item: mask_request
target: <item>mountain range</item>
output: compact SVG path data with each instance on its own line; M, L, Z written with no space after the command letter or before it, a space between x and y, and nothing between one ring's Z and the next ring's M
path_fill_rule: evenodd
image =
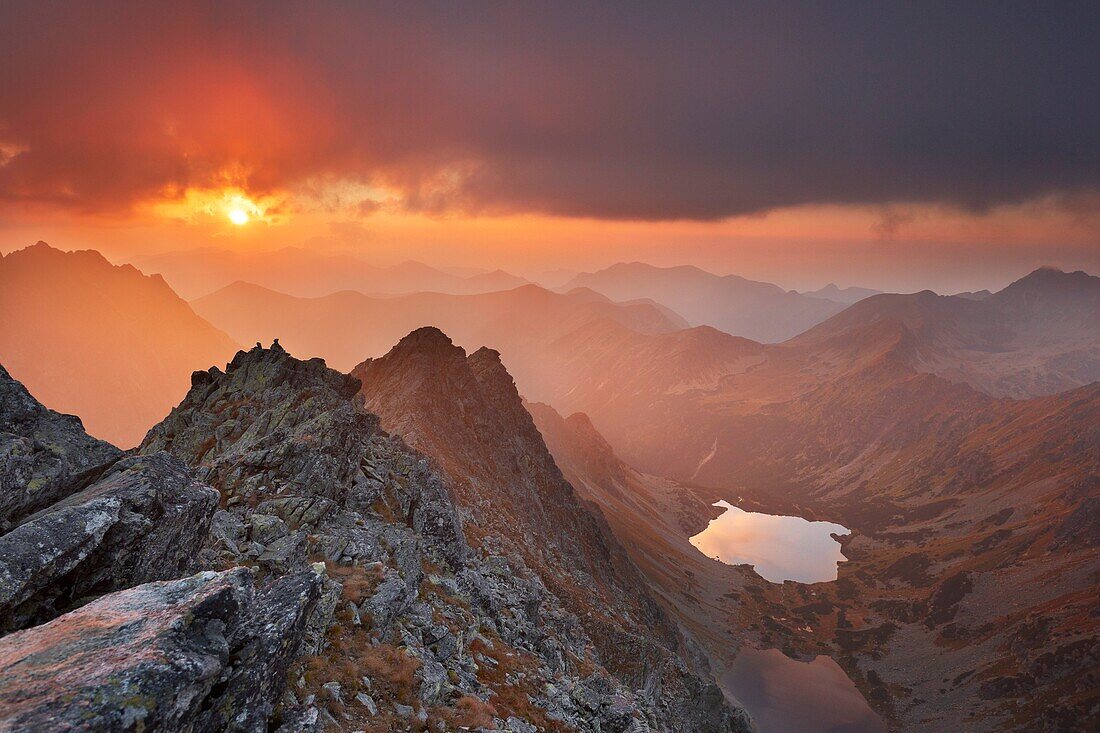
M227 704L265 725L401 728L413 721L519 730L747 730L747 719L712 683L745 646L781 650L795 658L832 657L894 730L1087 730L1099 720L1096 596L1100 574L1100 277L1043 268L986 297L877 294L862 299L781 343L765 343L685 321L669 304L575 288L559 294L531 284L493 293L372 296L353 291L306 299L241 282L186 304L162 280L87 252L62 253L41 244L0 259L6 321L0 348L0 411L5 497L0 503L0 577L10 578L0 604L0 664L44 665L59 654L73 659L75 695L107 717L115 704L77 632L96 627L101 649L155 648L188 660L206 653L170 621L193 616L225 637L187 717L192 730L218 730ZM701 554L689 541L717 515L719 499L743 509L839 522L850 529L836 582L778 584ZM16 721L61 721L70 709L44 686L14 702L32 679L8 675L0 700ZM127 454L84 433L80 419L47 408L79 413L97 438L114 429L140 448ZM133 617L149 618L138 635L104 620ZM147 673L121 663L110 672L147 685ZM214 365L233 345L279 338ZM250 650L263 649L258 666L237 664ZM166 671L167 684L198 685Z
M708 325L730 334L768 343L784 341L840 312L854 295L848 291L837 301L785 290L773 284L748 280L735 275L718 276L693 266L661 267L636 262L617 264L597 272L581 273L568 282L563 288L587 287L618 301L644 298L666 305L695 326Z
M380 356L403 335L423 325L436 325L452 335L461 344L473 348L488 342L506 350L529 353L545 339L569 332L591 321L615 322L642 333L674 331L685 326L683 320L666 309L651 302L615 303L591 291L577 289L564 294L555 293L531 284L500 292L463 296L435 293L420 293L388 297L373 297L349 290L318 298L296 298L241 281L191 303L196 313L217 323L234 338L246 343L280 338L281 342L298 353L321 356L337 368L349 370L367 356Z
M185 298L192 299L211 293L237 281L248 281L274 290L305 297L315 297L345 290L352 290L372 294L390 294L424 292L467 294L497 291L517 287L526 283L525 279L502 271L448 272L412 260L389 266L377 266L353 255L324 254L306 247L287 247L275 251L243 252L213 248L177 251L134 258L132 263L144 273L161 275L175 291Z

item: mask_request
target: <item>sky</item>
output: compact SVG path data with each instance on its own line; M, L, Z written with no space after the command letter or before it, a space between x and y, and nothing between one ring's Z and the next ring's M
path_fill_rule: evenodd
M625 260L694 265L804 288L835 282L899 290L998 287L1042 264L1100 272L1100 6L1096 3L532 3L141 3L13 2L0 9L0 252L44 240L65 249L95 247L115 258L197 247L262 250L291 245L357 253L382 264L417 258L435 264L504 267L527 275L554 268L589 269Z

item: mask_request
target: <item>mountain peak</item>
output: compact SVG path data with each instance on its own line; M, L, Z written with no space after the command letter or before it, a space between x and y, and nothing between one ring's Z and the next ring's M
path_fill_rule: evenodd
M397 361L404 362L410 359L428 359L437 366L449 361L456 362L464 360L466 355L464 350L460 347L455 345L450 337L437 327L433 326L425 326L414 330L402 338L398 342L382 359L389 361Z
M1069 272L1050 266L1042 266L993 295L994 301L1002 301L1017 295L1036 295L1041 294L1055 296L1089 296L1100 299L1100 277L1092 275L1080 270Z

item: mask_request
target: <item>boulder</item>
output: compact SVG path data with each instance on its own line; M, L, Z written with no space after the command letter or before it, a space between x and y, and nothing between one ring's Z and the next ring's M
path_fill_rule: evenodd
M192 572L219 498L216 491L193 480L187 467L166 453L120 459L88 487L28 517L0 538L0 633L44 622L85 602L90 597L151 581L178 577Z
M163 732L266 731L271 708L282 692L287 669L296 656L304 625L317 599L321 580L313 570L286 577L257 594L250 570L239 568L221 573L205 572L180 580L150 583L107 595L43 625L0 638L0 731L30 733L61 731L154 731Z

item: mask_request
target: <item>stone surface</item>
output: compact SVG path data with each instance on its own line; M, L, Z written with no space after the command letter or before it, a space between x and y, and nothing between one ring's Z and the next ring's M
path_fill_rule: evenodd
M257 596L250 571L238 569L222 573L206 572L180 580L150 583L109 595L36 628L14 633L0 639L0 732L87 731L192 731L264 731L272 703L281 691L286 668L300 641L303 623L317 597L320 580L313 572L282 579Z
M153 580L176 578L193 570L217 502L217 492L194 481L185 465L166 453L120 459L90 486L28 517L0 538L0 631L10 631L46 621L94 596Z
M122 452L110 444L93 438L86 433L79 418L72 415L64 415L48 409L31 396L21 383L11 377L4 367L0 365L0 532L5 531L27 515L73 493L95 477L104 467L122 456Z

